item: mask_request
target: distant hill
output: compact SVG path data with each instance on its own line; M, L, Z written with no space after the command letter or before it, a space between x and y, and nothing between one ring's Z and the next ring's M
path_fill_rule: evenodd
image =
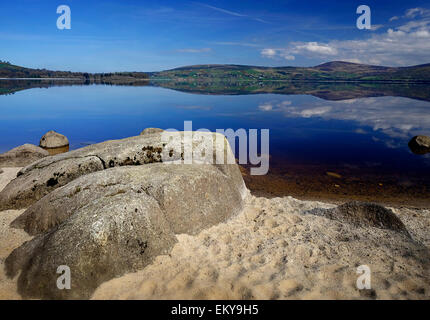
M376 66L337 61L325 63L314 67L268 67L237 65L199 65L183 67L159 72L149 73L151 79L155 80L160 79L169 79L179 81L214 81L218 80L227 81L275 81L279 80L300 81L338 81L401 82L430 83L430 64L421 65L409 67L390 67Z
M105 73L88 73L64 71L54 71L43 69L34 69L17 66L9 63L0 61L0 78L28 78L32 79L61 78L85 83L86 82L106 83L115 84L125 84L140 81L147 81L149 77L146 73L140 72L127 72Z
M177 82L198 82L203 85L213 86L217 83L227 83L244 81L257 84L263 81L295 81L318 82L345 81L364 82L391 82L414 83L430 83L430 64L407 67L388 67L367 65L338 61L333 61L313 67L268 67L237 65L203 65L187 66L165 71L148 73L140 72L87 73L64 71L54 71L43 69L34 69L17 66L6 62L0 62L0 78L33 78L37 79L54 78L65 78L77 81L118 84L130 84L137 81L156 80L165 80Z

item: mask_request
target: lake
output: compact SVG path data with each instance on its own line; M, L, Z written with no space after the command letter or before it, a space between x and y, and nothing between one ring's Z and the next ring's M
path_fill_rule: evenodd
M331 90L318 90L319 94L311 94L312 90L294 92L289 94L264 92L255 94L217 92L176 88L164 88L159 85L135 86L85 85L46 86L40 89L37 85L24 87L17 85L15 91L8 80L8 87L0 97L0 153L26 143L39 144L40 137L51 129L68 136L71 149L81 148L89 144L137 135L146 127L173 128L180 130L184 129L184 121L192 120L194 129L204 128L214 131L218 129L270 129L270 171L266 176L250 176L246 165L243 169L244 178L249 188L256 194L268 196L279 196L290 195L305 199L338 200L355 199L377 201L398 205L428 206L430 197L430 155L415 155L408 149L408 142L415 135L430 135L430 103L420 92L428 92L428 88L421 88L419 92L412 88L387 91L386 95L378 91L369 93L362 88L346 89L344 95L349 99L342 100L342 95L337 94L331 97ZM349 95L352 91L365 94Z

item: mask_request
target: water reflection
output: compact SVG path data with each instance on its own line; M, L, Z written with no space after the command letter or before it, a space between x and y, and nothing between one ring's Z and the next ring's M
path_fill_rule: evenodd
M305 118L318 117L325 120L336 120L353 121L362 126L371 128L370 132L360 128L355 131L359 134L371 134L377 131L383 132L390 139L385 140L387 147L401 147L404 143L405 139L409 140L412 137L420 134L425 135L430 135L430 102L398 97L380 97L378 98L367 98L328 102L320 100L316 100L311 103L307 102L301 102L293 103L290 99L286 100L277 100L264 103L259 105L258 109L263 112L276 112L281 114L285 117L294 118L300 117Z
M183 129L184 121L191 120L195 129L204 128L211 130L231 128L235 130L241 128L270 129L270 170L268 175L263 177L253 177L246 174L247 168L243 169L247 184L255 192L273 196L291 195L304 198L326 199L346 199L355 198L418 205L430 205L430 155L415 155L409 150L408 142L415 135L430 135L430 103L424 99L430 93L422 87L398 90L400 96L389 96L394 90L389 87L384 91L381 87L359 91L363 84L352 89L350 84L346 87L297 86L289 87L284 88L275 94L240 94L232 89L229 95L224 94L225 86L213 94L214 87L208 87L208 92L193 90L201 94L191 94L180 91L151 86L140 87L95 85L87 86L56 86L48 89L37 87L27 90L22 86L8 89L14 95L0 95L0 153L26 143L38 144L38 138L51 129L64 134L69 138L71 150L93 143L137 135L146 127L170 128ZM294 95L278 94L288 91L299 93ZM354 99L340 100L343 94ZM405 96L415 96L422 100L410 99ZM266 86L265 90L274 89Z

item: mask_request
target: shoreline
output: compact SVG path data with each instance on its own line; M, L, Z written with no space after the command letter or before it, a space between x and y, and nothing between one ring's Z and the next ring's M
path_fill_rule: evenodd
M370 176L366 178L353 176L346 176L320 169L315 172L304 173L295 171L288 175L275 172L264 176L251 176L246 168L239 166L246 185L252 195L272 198L289 196L306 201L317 201L332 204L341 204L345 202L357 200L360 201L377 203L383 205L397 208L426 209L430 208L430 195L426 188L419 183L415 186L403 186L390 176Z

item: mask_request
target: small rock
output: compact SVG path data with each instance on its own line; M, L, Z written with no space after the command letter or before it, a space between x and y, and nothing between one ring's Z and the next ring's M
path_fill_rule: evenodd
M411 139L408 145L411 151L416 154L422 155L428 153L430 153L430 137L419 135L420 136L416 136Z
M69 146L69 142L67 138L63 135L52 130L43 135L40 141L40 147L45 148L56 148L65 147Z
M0 155L0 166L5 167L23 167L27 166L36 161L45 157L49 156L49 153L45 150L37 146L30 144L25 144L15 148L7 152Z
M405 226L399 218L390 210L378 204L355 201L352 201L344 204L332 209L327 209L317 208L307 211L306 213L312 214L325 217L329 219L345 222L357 226L364 227L368 226L383 229L389 229L403 234L409 237L410 236Z
M0 167L0 174L4 173L3 172L3 171Z
M140 134L141 135L147 135L157 133L163 132L165 130L158 128L147 128L143 130Z
M341 175L334 172L328 172L330 171L326 172L327 175L335 178L342 178L342 177Z

